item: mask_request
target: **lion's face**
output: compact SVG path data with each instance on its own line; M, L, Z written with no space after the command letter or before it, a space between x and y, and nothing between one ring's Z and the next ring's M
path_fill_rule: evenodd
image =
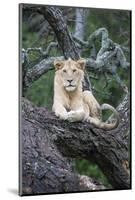
M56 72L61 80L62 85L66 91L71 92L76 90L80 84L81 83L82 85L82 82L84 75L85 60L83 59L77 60L79 61L74 61L69 58L68 60L62 61L56 60L54 63L56 71Z

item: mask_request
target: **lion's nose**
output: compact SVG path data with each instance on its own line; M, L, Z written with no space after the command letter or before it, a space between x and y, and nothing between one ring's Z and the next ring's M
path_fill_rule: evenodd
M71 85L71 82L74 80L67 80Z

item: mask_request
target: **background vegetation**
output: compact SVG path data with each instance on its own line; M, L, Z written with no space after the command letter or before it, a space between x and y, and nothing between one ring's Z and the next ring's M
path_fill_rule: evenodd
M98 9L86 9L87 15L85 22L84 40L87 40L88 36L97 29L101 27L105 27L108 31L111 39L119 44L129 47L130 45L130 15L129 11L112 10ZM22 37L22 46L25 50L30 47L41 47L45 49L51 41L56 41L55 35L52 30L42 16L33 12L33 16L28 12L23 12ZM108 75L108 85L106 79L101 72L97 74L93 73L88 73L91 81L93 92L96 97L101 104L104 102L111 104L116 107L120 102L123 96L123 92L115 80L112 75ZM51 110L53 99L53 86L54 70L51 70L36 81L32 85L32 86L25 91L24 96L38 106L44 106ZM101 171L98 166L89 162L85 160L76 160L75 165L76 170L81 174L85 174L98 180L105 184L106 186L111 187L108 182L106 178ZM68 25L70 31L74 34L75 28L75 8L59 8L62 10ZM37 52L33 52L29 54L29 61L26 66L28 68L32 67L42 59L41 55ZM119 68L118 71L119 75L125 84L130 88L130 69L127 70ZM53 49L50 55L54 56L63 55L59 49ZM89 51L83 51L82 55L84 58L89 56ZM128 60L130 59L128 52L126 55ZM104 116L108 116L106 112Z

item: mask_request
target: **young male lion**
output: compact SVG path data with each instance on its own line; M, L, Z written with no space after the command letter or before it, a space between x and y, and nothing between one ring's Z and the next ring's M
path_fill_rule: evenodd
M84 76L84 72L86 60L82 59L75 61L69 58L69 59L64 61L56 60L54 62L55 69L56 69L54 81L54 95L53 112L54 110L56 116L60 117L60 119L67 120L71 122L80 121L85 121L89 122L95 126L95 127L100 128L106 130L111 130L117 127L119 122L119 117L117 111L113 107L108 104L104 104L100 106L99 104L93 95L91 91L83 91L82 88L82 83ZM108 109L112 110L116 117L116 118L115 122L111 123L106 123L101 121L101 110L105 110L103 109Z

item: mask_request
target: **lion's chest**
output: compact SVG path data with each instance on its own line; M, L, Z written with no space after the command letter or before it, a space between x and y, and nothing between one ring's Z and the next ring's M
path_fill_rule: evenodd
M68 112L72 110L76 110L79 109L82 104L82 98L80 97L74 97L76 96L72 97L65 98L64 102L64 106L67 111Z
M67 111L68 112L72 110L72 104L69 98L69 96L67 99L67 97L63 99L64 101L63 100L64 106Z

